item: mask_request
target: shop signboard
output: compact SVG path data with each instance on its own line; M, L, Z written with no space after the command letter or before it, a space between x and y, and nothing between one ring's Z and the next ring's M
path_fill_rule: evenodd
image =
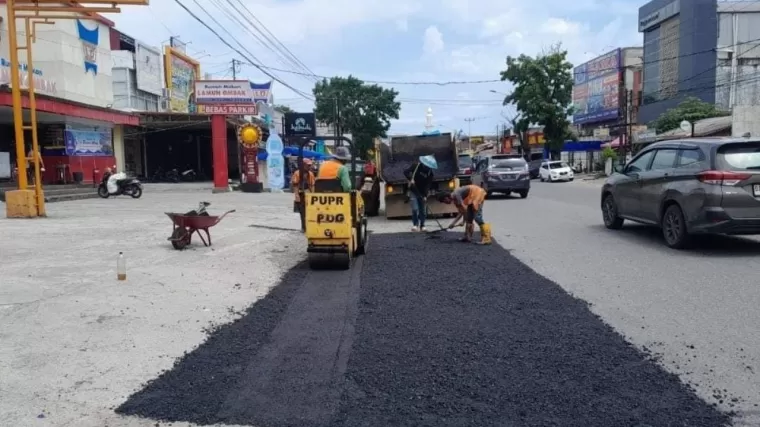
M593 123L617 119L619 115L619 106L621 75L622 49L617 49L604 55L579 66L574 69L573 105L574 105L573 124Z
M314 113L306 113L294 112L284 114L284 123L285 127L284 132L286 136L308 137L312 137L316 136L316 121Z
M33 71L33 80L35 91L50 95L57 95L57 86L55 81L45 76L42 70L36 67ZM11 80L11 71L10 60L7 58L0 58L0 85L6 85L10 86ZM26 63L20 63L18 71L20 75L21 89L28 89L29 83Z
M198 114L223 115L257 115L257 109L256 105L198 105Z
M109 128L93 126L82 126L67 124L64 133L66 155L73 156L113 156L112 135L112 130Z
M194 83L200 75L200 63L186 55L177 49L166 45L164 56L165 78L166 87L169 93L169 111L179 113L196 113L196 108L195 95L194 91L195 87Z
M196 103L200 105L255 105L254 92L249 81L233 80L199 80L195 82L195 89Z
M160 96L163 94L163 85L161 73L161 54L160 50L154 48L137 41L136 46L135 60L136 78L137 88L142 91Z

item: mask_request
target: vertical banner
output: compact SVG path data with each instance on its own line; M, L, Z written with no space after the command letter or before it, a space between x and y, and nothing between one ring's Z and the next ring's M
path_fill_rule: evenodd
M77 26L79 37L82 43L84 59L84 64L85 74L91 71L96 76L98 71L97 60L97 54L99 39L99 23L95 22L95 28L91 30L85 27L81 20L77 19Z

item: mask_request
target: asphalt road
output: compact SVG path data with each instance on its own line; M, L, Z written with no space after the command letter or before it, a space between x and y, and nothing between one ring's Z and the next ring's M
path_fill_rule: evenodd
M727 419L713 405L734 416L735 425L758 426L760 397L758 315L760 292L752 275L760 247L755 239L709 238L691 252L677 252L664 247L657 232L635 225L613 232L602 227L597 185L585 183L543 184L536 182L529 198L493 198L486 203L486 220L492 223L497 245L486 247L456 243L454 233L432 241L413 233L374 234L369 252L348 272L308 272L300 265L236 321L213 330L205 343L178 359L174 367L131 395L116 412L159 420L268 426L357 426L361 425L470 426L723 426ZM403 229L404 223L378 224L378 229Z
M760 281L757 277L760 255L760 242L755 238L719 237L704 239L691 251L676 251L665 247L657 230L629 223L620 231L607 230L603 225L599 205L600 183L579 182L550 184L534 181L529 199L495 198L487 202L486 219L493 224L494 235L511 253L541 274L559 283L564 289L591 304L591 309L635 345L650 350L670 372L677 373L683 381L693 384L700 396L738 414L736 425L758 426L760 422L760 336L757 331L760 320Z

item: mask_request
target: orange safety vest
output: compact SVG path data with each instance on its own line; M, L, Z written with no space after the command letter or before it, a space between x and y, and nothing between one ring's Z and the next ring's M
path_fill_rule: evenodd
M344 165L338 161L332 160L328 160L321 163L318 172L317 179L338 179L338 172L340 168Z
M300 178L303 171L297 171L292 174L291 184L294 188L294 193L295 201L298 202L300 201ZM315 183L315 179L314 175L311 171L307 171L306 188L303 190L306 192L313 192Z
M472 205L475 210L478 210L483 203L486 197L486 191L480 187L475 185L466 185L468 192L467 196L463 198L463 206L466 207Z

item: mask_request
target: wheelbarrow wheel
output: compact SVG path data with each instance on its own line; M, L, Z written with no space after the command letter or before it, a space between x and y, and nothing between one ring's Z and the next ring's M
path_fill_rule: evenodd
M170 239L172 244L173 248L177 250L182 250L190 244L191 238L191 234L183 227L177 227L174 231Z

